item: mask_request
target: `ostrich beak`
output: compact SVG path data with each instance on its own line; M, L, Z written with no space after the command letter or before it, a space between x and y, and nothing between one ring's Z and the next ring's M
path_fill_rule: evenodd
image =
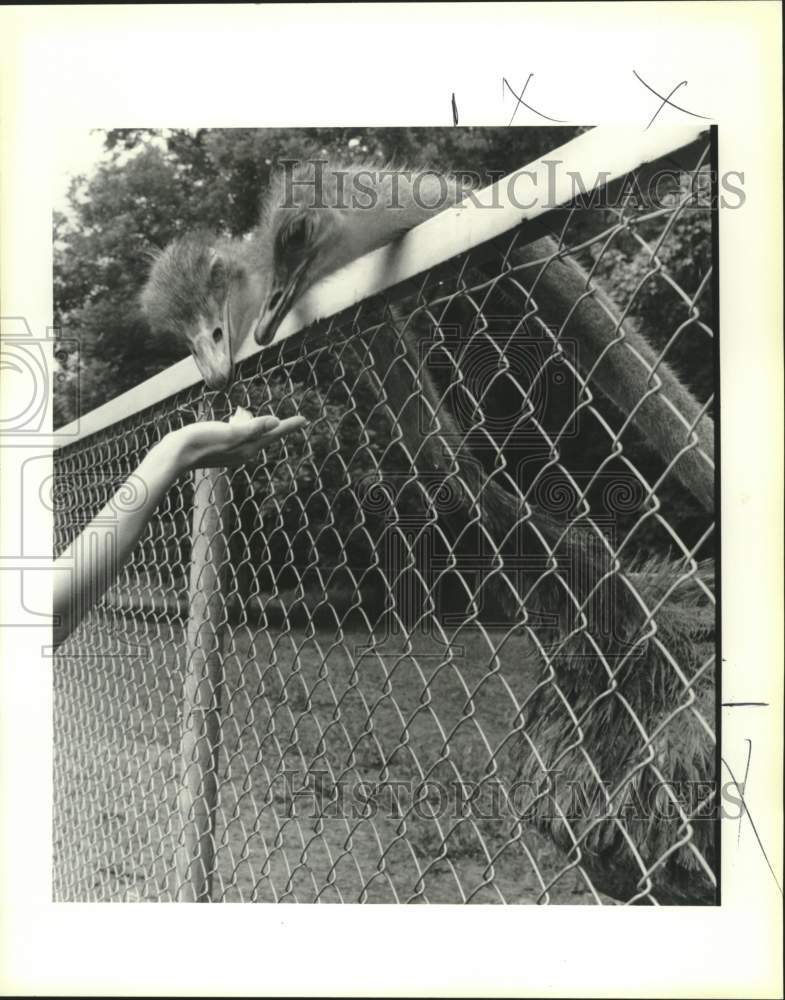
M276 282L271 289L256 318L253 328L254 337L258 345L266 346L271 343L279 327L300 293L302 284L302 278L309 261L305 260L293 270L284 282Z
M200 317L196 336L191 340L190 347L198 368L208 388L212 390L225 390L231 385L234 373L233 355L232 351L233 333L228 296L222 311L222 326L216 326L206 317Z

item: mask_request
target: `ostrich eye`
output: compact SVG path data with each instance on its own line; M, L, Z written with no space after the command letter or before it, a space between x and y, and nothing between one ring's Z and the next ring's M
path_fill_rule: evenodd
M213 259L210 265L208 280L208 288L214 295L219 296L225 291L227 280L227 272L225 263L219 256Z

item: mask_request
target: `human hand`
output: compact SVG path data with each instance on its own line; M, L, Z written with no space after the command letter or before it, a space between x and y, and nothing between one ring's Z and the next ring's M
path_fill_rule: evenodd
M303 416L297 416L281 420L273 416L246 417L238 420L237 415L228 422L216 421L196 422L171 433L165 437L159 445L164 447L180 471L203 467L235 467L254 460L262 449L273 442L305 426L307 422Z

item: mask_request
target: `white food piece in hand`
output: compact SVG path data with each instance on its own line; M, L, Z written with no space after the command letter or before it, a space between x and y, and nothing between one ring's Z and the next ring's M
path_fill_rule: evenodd
M253 419L253 415L248 410L238 405L233 415L229 418L228 422L230 425L243 424Z

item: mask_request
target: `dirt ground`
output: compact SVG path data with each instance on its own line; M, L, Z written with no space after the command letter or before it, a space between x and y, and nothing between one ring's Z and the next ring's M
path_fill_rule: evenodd
M430 636L374 637L361 633L254 632L241 626L225 637L221 702L222 723L213 900L245 902L592 903L598 901L580 876L539 833L516 822L512 787L520 706L537 679L537 661L523 639L500 632L461 631L447 647ZM55 897L70 900L172 900L176 892L174 850L183 828L177 805L185 645L180 626L108 613L100 625L87 623L62 650L55 669Z

